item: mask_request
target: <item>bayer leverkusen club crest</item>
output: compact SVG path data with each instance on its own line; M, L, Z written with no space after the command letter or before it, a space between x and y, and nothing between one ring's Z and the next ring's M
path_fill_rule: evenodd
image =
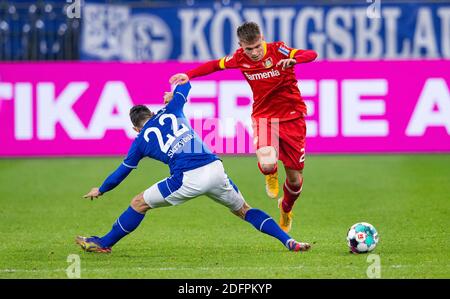
M270 68L273 64L273 62L271 58L269 56L269 58L263 61L263 64L265 68Z

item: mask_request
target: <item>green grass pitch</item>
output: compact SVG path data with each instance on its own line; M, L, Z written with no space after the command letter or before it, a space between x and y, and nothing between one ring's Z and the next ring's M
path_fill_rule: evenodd
M102 235L108 232L115 219L128 207L131 198L168 174L167 166L147 159L118 187L97 200L92 201L81 198L91 187L100 185L105 177L121 162L121 158L21 159L0 159L0 278L67 278L66 269L72 264L67 259L70 254L80 255L80 278L367 278L367 271L374 261L367 254L349 255L345 239L348 228L356 222L365 221L374 225L379 232L380 242L374 252L379 257L381 278L450 278L450 154L431 155L309 156L306 163L303 194L294 208L295 217L291 236L312 243L312 250L305 253L290 253L276 240L255 230L252 226L233 215L225 208L202 196L181 206L151 210L136 231L120 241L109 256L82 252L73 241L76 235ZM242 192L250 205L264 210L278 221L276 201L265 196L263 176L258 173L255 157L228 157L222 157L226 170Z

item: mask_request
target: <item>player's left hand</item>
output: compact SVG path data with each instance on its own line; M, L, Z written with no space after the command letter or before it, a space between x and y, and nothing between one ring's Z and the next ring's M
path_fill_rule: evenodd
M99 191L99 188L95 187L91 189L90 192L83 196L85 198L91 198L89 199L93 200L93 198L97 198L103 194Z
M276 66L280 66L281 65L283 70L287 68L292 67L296 64L296 60L294 59L283 59L279 61Z

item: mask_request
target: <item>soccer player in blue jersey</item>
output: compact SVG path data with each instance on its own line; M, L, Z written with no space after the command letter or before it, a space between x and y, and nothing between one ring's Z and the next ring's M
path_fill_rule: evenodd
M305 251L310 248L310 244L298 242L285 233L272 218L264 212L258 209L252 208L246 203L241 193L225 172L221 160L207 148L191 127L183 112L183 108L191 86L189 82L176 87L173 93L165 93L164 100L167 105L155 114L150 111L146 106L138 105L131 108L130 117L134 129L138 134L122 164L104 181L100 188L93 188L83 198L96 198L111 190L121 183L138 164L142 158L147 157L160 161L168 165L170 170L170 177L160 181L133 198L130 205L119 217L113 225L111 231L101 237L94 236L90 237L77 236L76 241L84 251L91 252L110 253L113 245L137 228L143 219L147 211L156 208L181 204L193 198L204 195L229 208L231 212L253 225L256 229L277 239L290 251Z

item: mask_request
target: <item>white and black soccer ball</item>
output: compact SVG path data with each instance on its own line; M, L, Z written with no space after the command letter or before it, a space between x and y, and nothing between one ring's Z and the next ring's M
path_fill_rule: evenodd
M374 226L368 223L364 222L360 222L351 226L347 234L347 243L351 253L366 253L374 250L378 243L379 239L378 233Z

